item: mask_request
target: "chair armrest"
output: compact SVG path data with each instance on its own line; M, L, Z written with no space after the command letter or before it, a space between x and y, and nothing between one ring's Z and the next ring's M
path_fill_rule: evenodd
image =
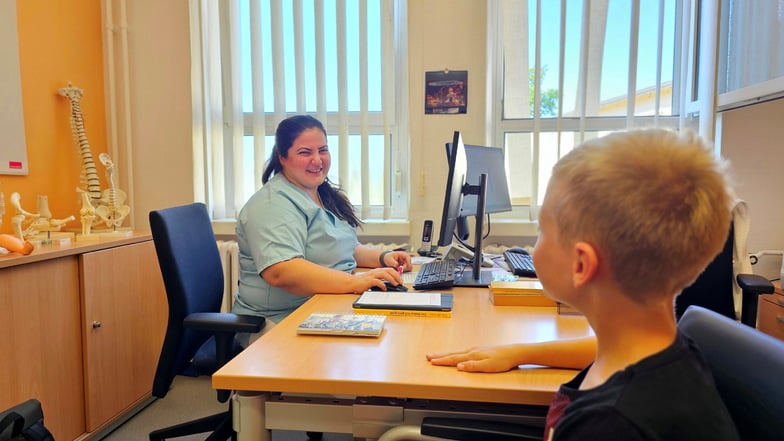
M774 292L774 288L771 282L765 278L761 276L753 274L738 274L736 279L742 290L741 322L752 327L756 327L757 321L758 298L760 294L768 294Z
M264 317L246 315L242 315L231 313L206 312L204 313L194 313L190 314L184 319L183 323L186 328L196 329L216 333L239 333L243 332L252 333L257 333L264 327L265 321Z
M425 417L422 421L420 434L456 440L478 439L490 441L497 440L542 440L544 436L544 428L515 423L487 420L464 419L435 417Z
M744 293L755 294L768 294L774 292L774 288L771 282L762 276L754 274L738 274L736 279Z

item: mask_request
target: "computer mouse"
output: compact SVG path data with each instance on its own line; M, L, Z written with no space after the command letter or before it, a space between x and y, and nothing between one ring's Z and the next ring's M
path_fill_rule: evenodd
M408 288L404 285L402 284L398 285L394 285L392 284L388 281L384 281L384 283L386 287L386 291L401 292L407 292ZM374 286L370 288L370 291L383 291L380 287Z
M529 254L527 250L525 248L519 247L513 247L506 250L509 252L520 254Z

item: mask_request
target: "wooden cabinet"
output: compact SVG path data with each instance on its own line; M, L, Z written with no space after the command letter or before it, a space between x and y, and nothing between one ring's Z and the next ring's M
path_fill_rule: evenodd
M83 377L80 324L81 320L78 269L78 258L73 255L31 264L0 269L0 354L0 409L4 409L34 396L42 402L47 424L57 439L70 440L84 432Z
M34 396L42 402L47 424L57 440L87 439L110 425L150 396L152 381L166 325L167 309L165 293L150 234L141 234L127 238L37 250L29 256L5 256L0 258L0 336L0 410Z
M784 340L784 295L778 288L775 294L760 295L758 306L758 313L757 328L762 331L779 339Z
M87 253L81 255L80 275L84 316L82 327L84 346L86 416L86 432L93 432L133 405L149 397L167 320L166 298L152 241Z

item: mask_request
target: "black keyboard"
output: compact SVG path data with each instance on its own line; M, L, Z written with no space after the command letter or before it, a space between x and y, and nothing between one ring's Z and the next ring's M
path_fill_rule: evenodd
M535 269L532 261L532 257L528 254L518 253L507 251L503 253L506 262L513 274L524 277L536 277Z
M455 259L444 259L421 264L413 285L414 289L422 290L443 289L448 289L452 287L454 282L456 261Z

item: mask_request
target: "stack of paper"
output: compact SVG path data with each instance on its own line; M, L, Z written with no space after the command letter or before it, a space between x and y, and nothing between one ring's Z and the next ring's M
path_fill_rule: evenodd
M548 306L552 307L556 306L556 302L544 295L542 284L537 280L518 280L516 281L492 281L490 285L490 299L494 305L507 306Z

